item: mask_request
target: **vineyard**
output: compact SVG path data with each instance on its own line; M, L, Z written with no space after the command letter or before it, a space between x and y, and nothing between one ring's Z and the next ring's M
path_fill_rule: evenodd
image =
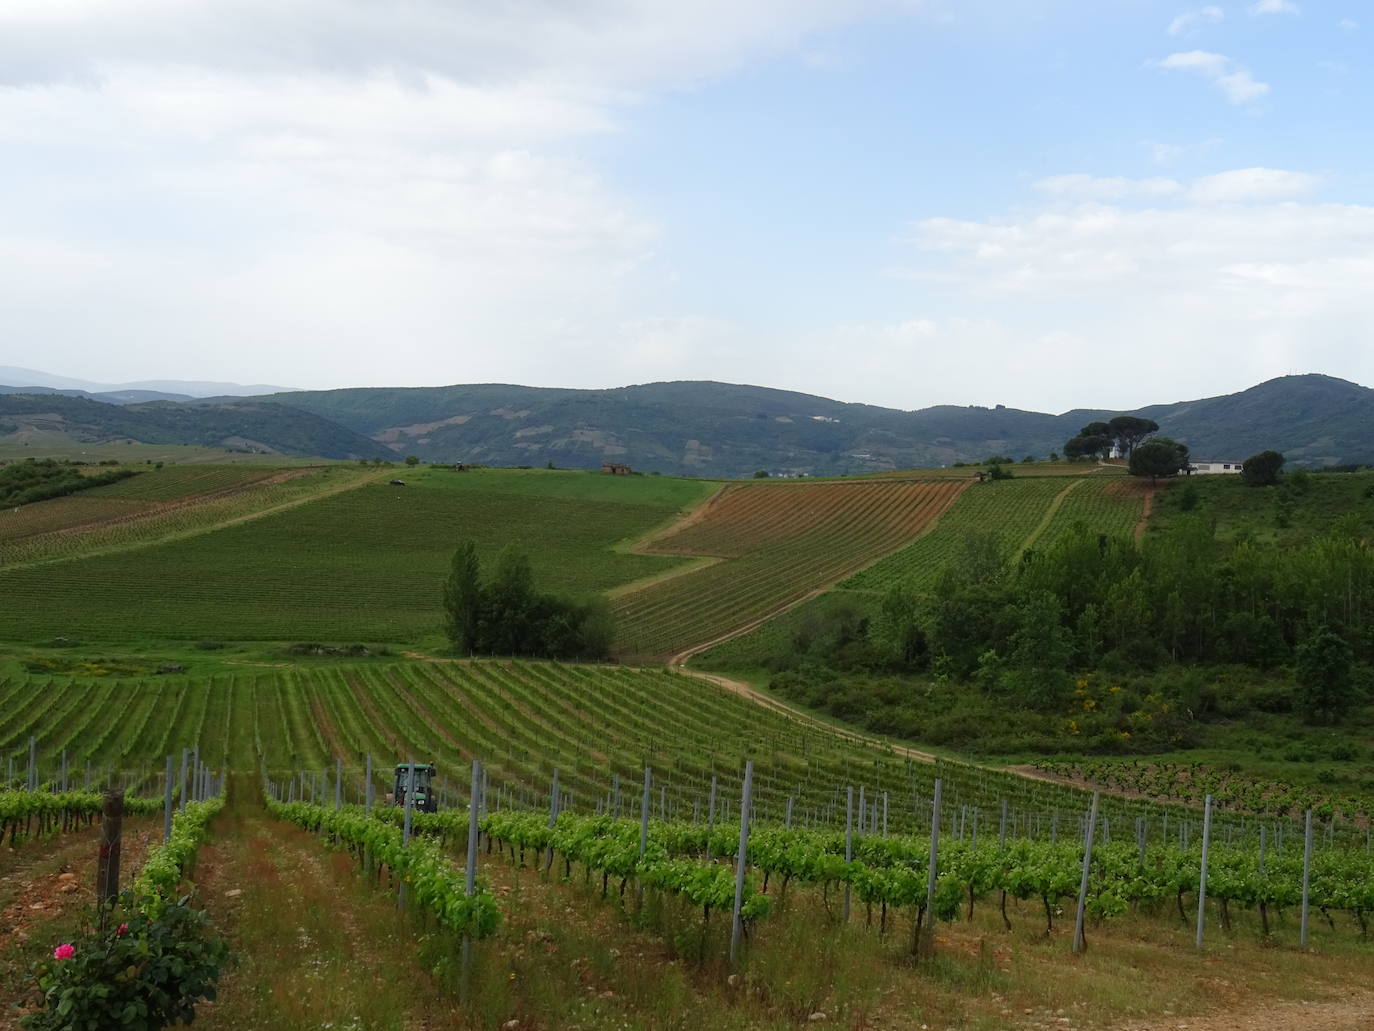
M977 485L963 493L933 531L880 562L842 582L842 590L884 590L901 581L927 590L945 568L959 556L964 541L972 534L985 534L995 541L1001 551L1011 557L1029 548L1046 546L1080 522L1097 532L1128 534L1140 519L1143 502L1131 483L1111 475L1089 475L1067 479L1043 477L995 481Z
M188 747L235 783L226 815L249 811L257 841L293 824L348 855L365 909L395 894L432 943L456 958L463 938L477 947L460 980L503 1022L537 1003L509 980L559 976L523 961L530 942L551 941L535 913L579 913L600 931L556 931L561 943L580 933L658 937L657 950L714 984L736 968L777 987L740 1026L758 1026L795 984L771 965L804 962L795 948L851 950L913 985L937 985L941 964L979 963L977 939L1004 934L997 950L1029 948L1039 964L1079 946L1074 917L1082 910L1087 941L1111 956L1142 933L1191 938L1203 913L1207 940L1230 958L1246 942L1314 947L1336 968L1359 958L1374 888L1374 864L1363 814L1318 810L1307 838L1302 818L1102 796L1098 804L1077 788L951 762L920 763L894 750L749 701L708 682L671 671L510 661L400 662L374 660L139 680L12 677L0 684L0 758L10 786L81 784L90 768L131 788L130 810L151 815L182 790L168 759ZM130 872L147 893L170 898L206 846L222 855L229 842L208 769L208 792L177 815L171 839ZM16 856L43 852L45 834L79 837L99 801L93 794L11 790L0 793L0 816L20 843ZM436 815L385 804L395 760L430 760L438 766ZM839 975L811 973L796 1021L847 996ZM469 819L478 817L482 848L469 848ZM472 795L467 775L475 757L485 767ZM229 883L253 893L255 880L240 870ZM971 961L952 942L975 942ZM477 877L464 884L464 855ZM737 900L741 935L730 930ZM923 957L904 972L898 958Z
M971 485L958 496L932 528L904 547L845 580L834 589L768 621L745 634L709 648L694 662L702 668L727 671L757 668L771 657L783 654L809 623L823 623L837 613L855 613L857 618L871 618L882 593L899 583L912 584L919 590L931 590L943 571L960 558L969 538L978 534L991 539L1010 562L1029 549L1043 548L1081 524L1095 532L1129 535L1141 518L1143 500L1136 483L1111 474L1089 473L1071 477L1036 476Z
M0 769L10 787L25 783L31 751L43 783L58 783L59 762L73 782L89 768L116 772L130 787L159 789L165 755L190 747L213 769L252 771L264 765L272 776L311 771L300 791L319 792L338 766L349 797L361 797L369 761L374 771L373 789L385 790L385 765L407 759L436 762L441 771L439 790L445 804L461 794L461 773L472 758L483 757L492 791L502 806L544 805L553 771L559 770L560 790L582 811L626 814L645 765L655 770L655 812L663 819L699 818L710 807L713 790L721 806L738 795L741 764L753 760L755 808L761 819L779 820L790 811L799 825L835 826L844 819L846 787L856 789L859 827L907 830L922 825L937 776L961 833L974 837L1004 820L1011 833L1055 838L1084 807L1082 789L954 762L917 762L889 746L753 703L707 681L670 671L528 662L478 661L357 664L276 671L252 670L209 678L157 677L138 682L15 677L0 686ZM1141 822L1150 835L1187 834L1197 810L1122 797L1106 797L1101 810L1106 833ZM1365 844L1365 811L1321 809L1321 825L1333 843L1346 837ZM1255 813L1230 805L1220 818L1230 835L1250 833L1267 819L1277 833L1293 812Z
M332 640L416 641L438 637L440 585L459 539L473 537L485 562L493 560L503 545L513 540L538 557L540 588L573 594L597 592L668 569L682 560L614 549L617 543L639 537L672 519L713 489L697 482L639 478L624 486L591 473L554 473L419 471L404 488L390 486L375 472L340 465L266 488L306 502L249 519L230 517L212 531L84 559L0 572L0 592L15 602L0 611L0 639L31 640L58 635L95 639ZM76 535L53 534L2 547L6 562L79 552L96 538L115 542L202 526L211 502ZM242 493L222 505L239 506Z
M356 486L378 475L347 467L301 468L287 471L253 466L188 466L149 470L120 483L0 513L0 569L78 558L105 552L139 548L170 539L205 532L223 524Z
M903 481L892 479L788 485L735 485L726 488L688 522L646 546L654 554L716 558L721 560L617 597L619 649L627 655L664 656L741 629L827 586L868 562L874 561L929 528L955 503L968 484L948 481Z

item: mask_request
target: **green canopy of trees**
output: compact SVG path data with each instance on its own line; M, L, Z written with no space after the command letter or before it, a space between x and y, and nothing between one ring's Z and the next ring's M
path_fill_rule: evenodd
M1250 486L1271 486L1277 484L1280 472L1285 462L1285 457L1279 452L1272 450L1265 450L1244 460L1241 476L1243 481Z
M1189 451L1186 446L1167 437L1155 437L1137 447L1131 452L1128 467L1130 474L1134 476L1149 476L1154 480L1163 477L1174 476L1188 467L1189 459Z
M1139 444L1159 429L1158 424L1152 420L1134 416L1124 415L1115 417L1110 422L1096 421L1088 424L1065 444L1065 454L1067 458L1106 457L1115 449L1119 455L1131 457Z
M596 659L608 656L614 635L614 619L609 603L600 597L585 601L572 601L537 592L528 556L511 544L500 553L491 579L484 584L474 542L465 539L456 551L442 592L446 632L456 652L464 654L522 655L542 657Z

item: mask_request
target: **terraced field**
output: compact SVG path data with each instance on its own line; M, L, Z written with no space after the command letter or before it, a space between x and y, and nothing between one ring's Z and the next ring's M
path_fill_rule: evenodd
M461 473L440 469L406 471L408 487L386 485L397 474L337 465L269 488L290 491L318 476L304 503L250 519L230 520L213 531L74 560L0 571L0 594L13 603L0 607L0 640L38 640L58 635L95 640L353 640L439 644L440 588L456 544L465 537L476 539L482 559L490 562L507 542L518 543L531 555L540 588L572 594L591 594L671 568L682 559L634 553L615 545L644 536L707 497L716 485L664 478L618 478L586 473L503 470ZM187 506L140 523L111 527L110 535L171 532L184 521L201 520L205 506ZM42 537L58 555L64 540L61 534Z
M726 488L688 522L646 546L656 554L710 557L721 560L621 596L616 601L619 649L627 655L663 657L747 627L828 586L928 529L967 488L968 482L883 479L805 484L732 485Z

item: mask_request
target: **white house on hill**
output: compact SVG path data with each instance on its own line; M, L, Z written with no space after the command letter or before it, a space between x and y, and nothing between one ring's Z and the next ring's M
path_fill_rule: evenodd
M1192 461L1187 470L1189 474L1240 474L1243 470L1243 462L1198 461Z

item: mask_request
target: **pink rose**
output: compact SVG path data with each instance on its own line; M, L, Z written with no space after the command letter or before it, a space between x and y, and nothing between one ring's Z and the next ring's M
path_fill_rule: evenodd
M129 928L127 923L122 923L118 928L116 932L119 937L127 933Z
M66 960L74 957L76 951L73 945L69 944L62 944L54 949L53 957L58 960Z

